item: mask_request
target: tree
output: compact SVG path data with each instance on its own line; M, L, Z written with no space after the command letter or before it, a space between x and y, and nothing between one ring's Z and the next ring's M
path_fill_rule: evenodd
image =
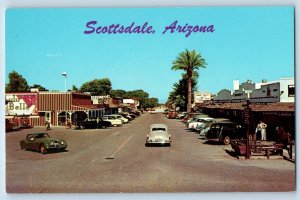
M79 91L79 89L75 86L77 85L73 85L72 87L72 91Z
M107 95L109 94L111 89L112 89L112 85L109 79L108 78L104 78L102 79L95 79L91 81L84 83L83 84L80 88L80 92L90 92L92 96L93 95Z
M40 91L47 91L49 90L44 87L38 84L35 84L29 87L31 88L29 89L36 88Z
M110 95L113 99L114 98L118 97L123 98L126 93L126 91L121 89L115 89L117 90L112 90L110 91Z
M152 98L148 98L148 101L147 108L151 108L159 106L158 99L159 98L150 97Z
M146 107L147 109L147 104L149 96L150 95L146 92L140 89L141 90L135 90L126 92L123 97L123 98L128 99L133 99L131 98L139 100L140 104L140 107L145 109Z
M186 50L180 53L179 54L175 61L174 60L172 64L173 64L171 69L174 70L184 70L186 73L188 90L187 97L187 111L190 112L191 112L191 108L192 90L192 77L195 72L200 68L205 68L206 65L205 60L201 55L194 50L190 51Z
M23 76L19 74L15 71L13 71L8 75L9 79L9 83L6 86L6 92L24 92L28 91L29 87L26 80L22 77Z
M184 75L183 73L182 78L177 84L177 82L173 84L173 90L170 92L167 103L166 104L172 105L174 110L177 107L181 107L179 108L183 111L187 110L187 97L188 91L187 78L185 74ZM194 73L192 79L192 92L196 91L197 87L196 89L197 83L198 73Z

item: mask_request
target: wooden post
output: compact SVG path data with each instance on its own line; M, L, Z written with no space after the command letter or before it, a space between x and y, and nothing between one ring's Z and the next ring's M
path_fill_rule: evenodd
M292 143L290 141L289 146L290 144L289 153L289 158L292 159L292 154L293 152L292 147Z
M249 100L247 100L246 109L245 107L244 112L245 122L244 120L246 131L246 159L249 159L250 157L251 152L250 139L249 140L250 132L250 119L251 111L250 104Z

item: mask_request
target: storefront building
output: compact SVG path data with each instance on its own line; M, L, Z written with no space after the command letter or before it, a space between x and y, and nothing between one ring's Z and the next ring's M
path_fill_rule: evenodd
M29 92L25 93L6 93L6 119L15 118L28 117L32 126L44 126L46 120L49 120L53 126L65 126L67 121L73 122L77 120L81 120L87 117L91 114L98 113L98 115L103 115L105 111L103 107L97 106L92 104L91 97L89 94L74 92Z

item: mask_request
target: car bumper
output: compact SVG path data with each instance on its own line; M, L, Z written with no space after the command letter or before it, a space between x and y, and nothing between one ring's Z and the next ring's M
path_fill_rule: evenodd
M199 134L198 139L206 139L206 136L204 135L200 135Z
M67 147L67 145L56 145L58 146L52 145L54 146L49 146L45 147L49 150L53 150L56 149L60 150L61 149L66 149Z
M151 140L148 141L147 139L146 144L169 144L172 142L168 140L169 141L149 141Z
M206 140L214 142L219 142L222 141L218 138L206 138Z

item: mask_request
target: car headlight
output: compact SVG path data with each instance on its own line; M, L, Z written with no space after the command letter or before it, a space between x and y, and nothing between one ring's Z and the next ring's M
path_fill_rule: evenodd
M64 141L61 141L62 146L64 143Z
M50 145L53 146L54 144L54 142L51 142Z

